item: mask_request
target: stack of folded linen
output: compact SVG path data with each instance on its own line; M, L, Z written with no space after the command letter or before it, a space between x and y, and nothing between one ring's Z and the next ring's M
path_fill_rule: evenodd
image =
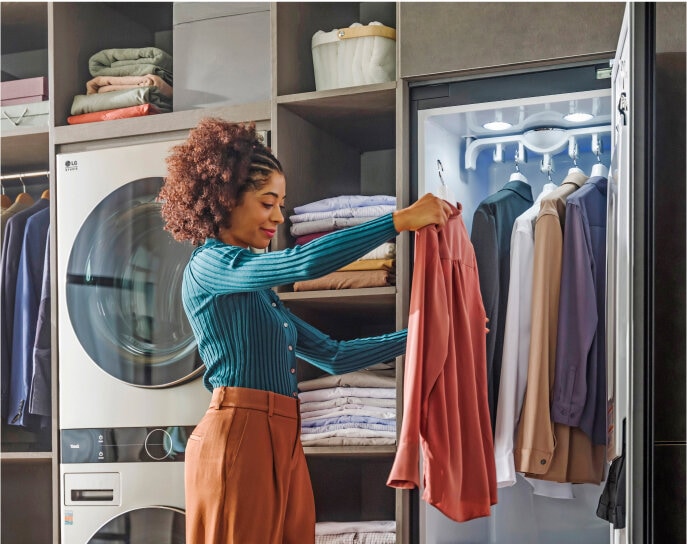
M301 417L301 440L304 446L336 446L391 445L396 444L396 395L395 370L384 365L376 365L368 369L340 375L326 376L305 381L299 383L299 393Z
M315 528L315 544L395 544L396 540L396 522L392 520L388 521L382 521L329 522L317 522Z
M71 116L66 120L70 124L76 124L142 116L171 111L173 90L172 57L161 49L153 47L106 49L94 54L89 60L89 70L93 78L86 83L86 95L75 95L71 109Z
M290 216L291 224L290 231L297 244L301 245L331 232L363 223L396 210L396 200L394 196L382 195L367 196L361 195L343 195L310 203L294 209L294 215ZM375 249L356 261L334 272L316 279L294 283L294 291L305 291L388 286L395 284L395 242L388 242Z

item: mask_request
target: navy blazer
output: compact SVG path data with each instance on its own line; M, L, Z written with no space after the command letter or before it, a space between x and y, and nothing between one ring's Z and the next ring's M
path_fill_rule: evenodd
M533 205L533 199L530 185L521 181L509 181L504 187L481 202L474 214L471 235L471 241L475 249L481 292L486 314L489 321L487 339L487 363L488 393L492 430L495 430L496 414L496 406L498 401L501 370L501 363L510 274L510 247L512 230L516 218Z

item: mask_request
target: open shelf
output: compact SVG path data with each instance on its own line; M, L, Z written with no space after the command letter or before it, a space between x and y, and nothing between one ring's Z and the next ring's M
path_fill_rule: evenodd
M389 445L387 446L304 446L304 451L307 456L340 457L347 457L351 456L362 457L383 457L394 456L396 452L396 445Z
M49 169L49 129L45 127L18 127L10 132L4 130L0 142L0 147L2 170L2 174L10 174Z
M135 118L55 127L55 143L60 144L111 139L160 133L187 130L196 126L200 120L206 117L219 117L228 121L240 122L270 120L270 102L257 102L257 103L180 111ZM258 129L266 128L259 125Z
M395 116L396 82L391 82L372 85L297 94L278 97L277 103L319 128L333 135L353 148L368 151L392 148L395 144Z

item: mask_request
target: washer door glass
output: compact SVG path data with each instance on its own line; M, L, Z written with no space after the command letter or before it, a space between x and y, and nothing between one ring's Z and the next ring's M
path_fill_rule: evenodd
M111 520L92 536L87 544L110 544L114 542L129 543L170 544L185 544L185 513L181 510L168 507L149 507L132 510L119 515Z
M192 331L184 312L181 297L182 274L193 250L193 245L176 242L164 229L160 203L156 200L164 178L156 177L135 180L110 193L90 214L78 233L68 261L66 296L71 323L82 346L97 365L110 375L129 384L144 387L165 387L184 382L200 374L203 368Z

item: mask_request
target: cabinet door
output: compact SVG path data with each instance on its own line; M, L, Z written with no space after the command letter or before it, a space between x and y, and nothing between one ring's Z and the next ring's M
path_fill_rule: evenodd
M405 78L468 70L481 70L525 63L560 63L561 59L583 60L590 58L609 57L614 50L623 15L623 3L590 3L568 2L555 3L465 2L400 2L399 36L400 52L400 77Z
M627 484L626 529L613 530L615 542L652 541L653 482L650 473L652 469L653 357L654 301L654 226L653 197L655 189L653 170L656 133L653 121L656 100L653 83L655 52L655 6L628 2L613 67L612 94L614 105L612 124L612 151L609 185L607 288L608 412L608 460L613 459L624 453Z

